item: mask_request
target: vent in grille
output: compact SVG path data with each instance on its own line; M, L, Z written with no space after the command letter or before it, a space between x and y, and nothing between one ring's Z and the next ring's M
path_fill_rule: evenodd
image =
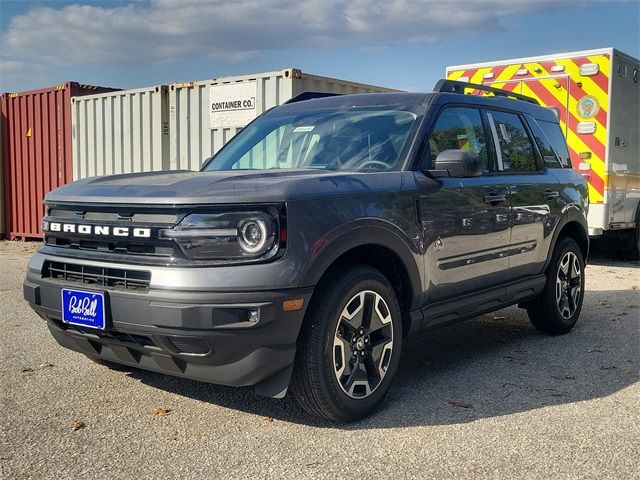
M113 330L101 330L74 325L68 324L58 321L54 322L61 328L68 331L71 331L85 335L90 335L105 339L109 339L123 343L135 344L144 347L155 349L160 349L158 347L151 337L145 335L131 334L120 332Z
M103 222L117 222L121 221L129 223L141 224L172 225L178 222L178 214L150 213L109 212L71 210L59 208L51 208L49 211L49 216L61 219L89 220Z
M65 282L104 287L114 289L141 290L145 291L149 289L151 274L147 271L95 267L68 263L47 261L44 266L42 274L44 278L51 278Z
M90 240L74 237L68 237L46 236L46 244L50 246L84 250L92 250L102 252L137 255L155 256L162 257L170 257L175 254L174 247L171 242L164 241L157 244L145 243L112 242L95 240Z
M178 352L196 355L205 355L210 353L211 349L207 342L203 338L190 336L167 336L169 340L178 351Z

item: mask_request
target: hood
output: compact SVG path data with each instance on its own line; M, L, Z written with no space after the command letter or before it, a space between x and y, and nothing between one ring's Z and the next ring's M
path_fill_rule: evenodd
M364 193L394 192L400 189L402 172L361 173L347 172L331 172L312 170L274 170L246 171L210 172L176 171L116 175L90 178L76 181L52 191L45 198L45 203L105 203L173 205L196 204L277 203L298 199Z

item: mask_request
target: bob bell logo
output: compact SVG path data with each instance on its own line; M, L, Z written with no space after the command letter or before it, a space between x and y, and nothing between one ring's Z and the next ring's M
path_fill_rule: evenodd
M83 235L112 236L121 237L150 238L151 234L151 229L147 228L127 227L116 227L95 225L72 224L55 222L43 222L43 231L66 233L73 233Z

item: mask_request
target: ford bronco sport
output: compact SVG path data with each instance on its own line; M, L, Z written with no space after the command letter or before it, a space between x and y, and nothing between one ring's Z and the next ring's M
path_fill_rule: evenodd
M551 335L567 333L577 321L582 306L588 245L586 214L588 207L586 180L574 170L555 114L527 97L490 87L441 80L431 94L395 93L298 98L270 110L248 125L198 172L180 171L117 175L80 180L51 192L45 199L44 243L29 263L23 294L60 344L109 366L119 364L218 384L254 387L257 394L282 398L289 388L304 409L336 421L351 421L369 414L384 398L398 367L404 337L514 304L526 309L535 328ZM463 94L472 88L486 96Z

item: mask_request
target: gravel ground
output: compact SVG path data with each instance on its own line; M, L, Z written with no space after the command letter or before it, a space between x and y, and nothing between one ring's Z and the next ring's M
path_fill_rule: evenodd
M216 386L134 370L113 372L55 344L43 321L32 312L22 298L21 284L34 243L0 242L0 317L1 473L3 478L112 478L383 478L562 478L623 479L640 478L640 276L637 264L596 258L587 269L587 293L581 319L570 335L549 338L534 331L522 310L510 308L416 338L405 347L399 373L381 409L373 416L356 424L344 426L322 422L300 412L289 398L280 401L255 397L250 390ZM151 413L157 407L171 410L165 417ZM72 422L81 422L85 427L72 431Z

